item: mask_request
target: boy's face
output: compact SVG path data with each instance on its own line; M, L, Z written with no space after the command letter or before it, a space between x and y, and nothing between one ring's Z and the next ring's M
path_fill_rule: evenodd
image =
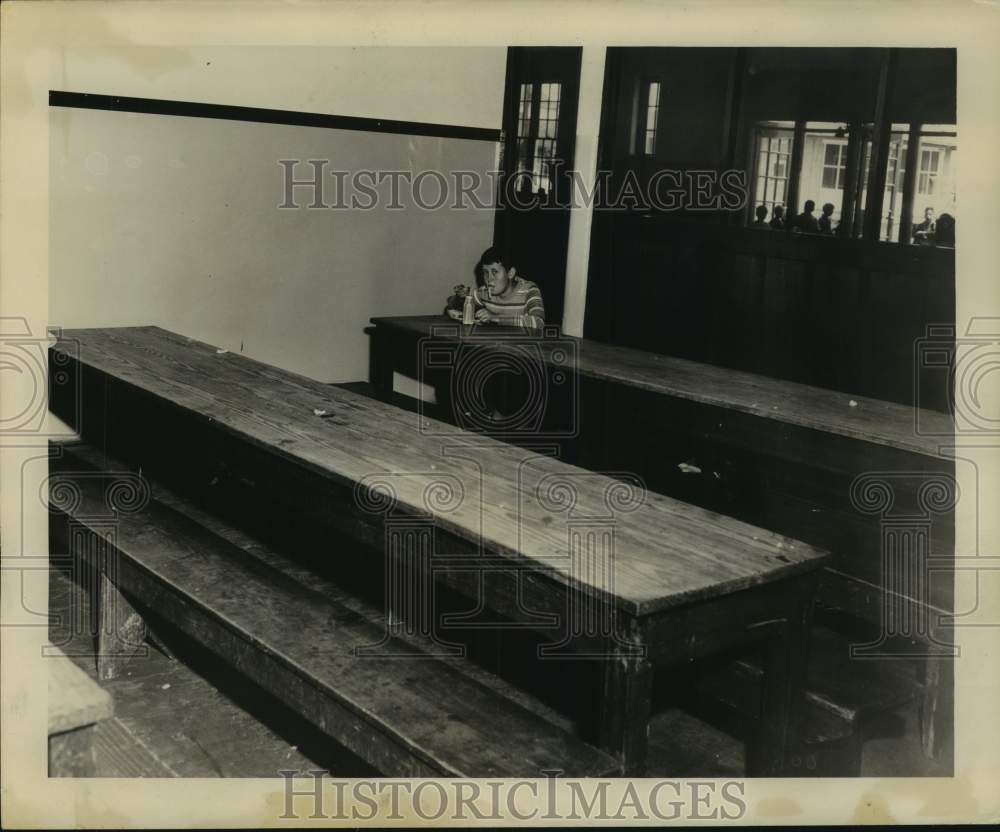
M482 271L484 282L492 295L501 295L505 292L509 285L513 270L508 270L499 262L492 263L484 263L482 267Z

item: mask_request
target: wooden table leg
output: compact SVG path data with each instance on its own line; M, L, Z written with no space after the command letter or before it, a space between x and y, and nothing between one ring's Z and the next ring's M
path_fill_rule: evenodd
M440 420L459 426L464 427L463 421L456 412L452 391L453 373L446 373L442 379L439 374L430 375L435 394L435 404L433 410L433 415Z
M808 593L807 598L799 600L775 635L765 643L763 667L764 675L760 717L753 735L747 745L746 771L748 777L772 777L802 774L802 760L796 758L796 749L801 748L803 735L802 724L808 654L808 639L812 616L812 594Z
M393 365L391 343L391 339L377 327L370 328L369 374L369 382L374 396L383 401L390 401L393 391Z
M640 776L645 773L652 691L653 669L651 662L645 658L622 656L605 659L600 720L600 744L603 749L618 756L622 763L622 773L627 776Z

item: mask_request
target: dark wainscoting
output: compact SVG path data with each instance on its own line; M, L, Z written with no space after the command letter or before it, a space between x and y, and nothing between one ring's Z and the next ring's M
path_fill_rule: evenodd
M900 403L918 405L942 411L949 410L947 374L929 367L916 383L918 351L931 326L936 326L934 346L950 353L954 348L955 294L954 251L768 231L720 225L716 215L697 221L629 214L598 213L595 219L587 302L586 337Z

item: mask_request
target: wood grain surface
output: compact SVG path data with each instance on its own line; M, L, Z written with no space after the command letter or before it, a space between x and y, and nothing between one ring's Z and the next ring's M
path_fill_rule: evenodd
M385 630L282 571L251 558L239 548L166 505L154 501L139 512L120 514L114 536L119 589L140 604L145 605L302 715L335 740L388 776L541 776L545 769L560 769L576 776L603 776L617 771L615 759L461 672L456 666L427 655L405 640L394 644L395 651L408 660L355 655L355 648L378 644ZM67 474L78 484L79 502L74 509L74 522L83 528L107 511L105 493L97 479L78 472ZM86 559L91 548L86 546L79 554Z
M935 457L939 456L938 446L954 431L951 417L944 413L904 405L727 368L561 334L549 345L539 337L538 342L547 358L560 342L575 345L574 363L581 375L704 404L714 405L776 421ZM448 329L449 319L439 315L373 318L371 323L426 337ZM479 326L463 329L461 338L479 342L499 341L505 336L526 336L510 327ZM922 433L918 435L915 428L919 416Z
M716 596L816 568L826 553L798 541L569 465L553 458L482 437L473 437L452 426L402 411L392 406L267 365L155 327L67 330L53 351L65 353L117 383L139 389L219 429L342 484L359 487L360 502L377 511L380 493L392 493L396 509L433 518L438 527L480 546L483 552L521 560L567 584L640 615L683 603ZM612 556L590 559L583 569L573 565L568 543L571 525L592 522L614 525Z
M113 704L110 695L91 679L56 647L50 645L46 648L48 676L48 731L50 735L69 731L99 722L112 716Z

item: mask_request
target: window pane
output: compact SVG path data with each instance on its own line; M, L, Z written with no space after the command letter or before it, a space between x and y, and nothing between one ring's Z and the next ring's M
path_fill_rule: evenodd
M518 188L530 188L536 191L543 189L547 191L552 187L552 161L555 157L561 89L561 82L539 82L522 84L520 88L517 155L518 168L526 173L518 179ZM537 110L534 97L537 93Z
M647 130L655 130L656 122L657 108L653 107L648 110L647 115L647 125L646 123Z
M803 158L799 186L799 203L797 207L800 216L796 228L805 233L843 234L849 236L850 229L840 227L844 196L843 192L848 180L848 160L849 126L842 122L807 122L803 144ZM813 202L811 217L802 216L807 202Z
M916 148L909 148L910 124L895 125L887 172L886 189L883 199L883 215L880 239L923 246L953 247L955 223L955 160L957 156L957 131L955 125L921 125L919 143ZM912 156L915 167L913 202L909 213L903 210L903 186L905 182L907 166Z
M529 156L530 141L527 139L519 139L517 145L517 168L520 170L530 169L531 163Z
M756 151L753 174L755 179L754 202L749 212L749 223L754 221L754 210L761 205L767 207L769 220L773 218L773 209L775 205L784 205L787 200L788 177L790 168L793 127L793 122L758 122L755 133L756 137L755 143Z
M836 138L830 140L823 138L824 134L809 129L806 134L806 151L805 156L807 160L815 158L815 154L811 152L811 147L823 140L823 162L821 170L816 170L814 164L804 164L801 182L810 190L810 195L803 198L813 200L818 208L829 203L835 206L833 217L838 221L841 195L834 192L842 190L844 186L847 159L846 146L846 139Z
M644 154L649 155L655 155L656 139L661 83L657 81L648 82L646 97L646 109L644 139Z
M533 84L522 84L520 91L519 122L518 127L518 137L527 137L529 133L531 116L532 90Z
M902 205L902 170L900 165L901 157L905 155L904 144L907 140L906 134L894 131L890 136L890 141L888 149L887 171L883 196L881 225L878 239L885 241L892 241L898 234L901 219Z

